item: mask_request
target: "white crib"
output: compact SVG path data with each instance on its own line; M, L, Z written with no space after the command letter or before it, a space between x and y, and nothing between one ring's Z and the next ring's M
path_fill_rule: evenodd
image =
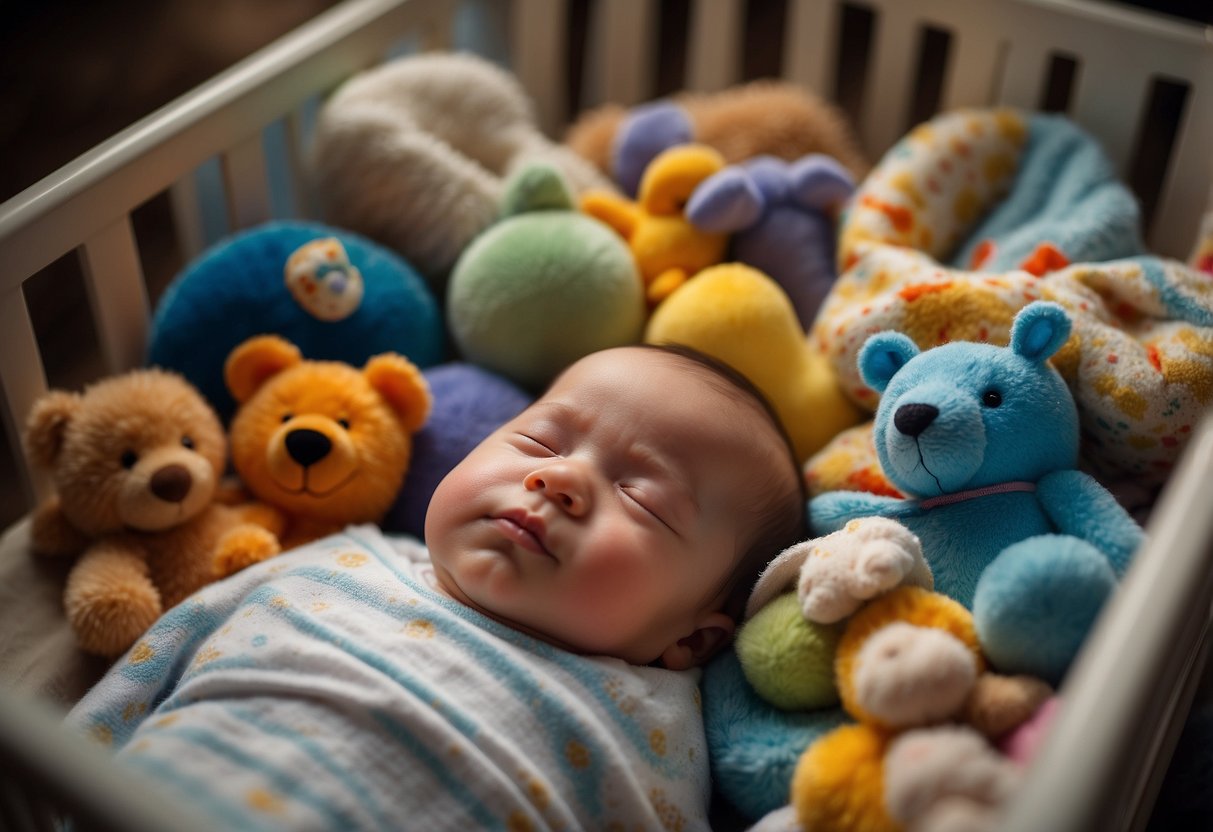
M0 366L6 427L29 507L48 487L21 459L18 430L32 402L48 388L41 355L23 293L23 283L63 255L78 252L106 370L117 372L142 363L150 308L130 214L157 194L170 193L179 245L191 257L209 243L195 172L209 160L220 160L230 228L244 228L282 213L267 171L284 160L295 198L287 213L309 215L300 177L311 110L345 77L404 49L475 48L505 62L531 93L543 127L556 137L575 110L606 102L637 103L658 95L658 59L672 37L686 45L677 87L710 92L743 80L745 60L757 51L778 73L844 105L874 160L917 120L956 106L1006 105L1064 110L1098 138L1146 208L1148 245L1159 254L1185 258L1210 201L1213 172L1213 30L1112 5L1074 0L801 0L762 4L783 15L783 43L755 44L746 36L747 0L682 0L679 15L668 15L660 0L477 0L348 0L93 149L0 206ZM1066 684L1066 708L1005 825L1017 831L1141 829L1205 664L1213 585L1213 420L1208 418L1154 510L1149 540ZM18 696L0 699L0 760L18 776L0 789L1 819L41 829L35 808L44 798L119 828L186 828L175 807L119 799L125 776L97 763L100 757L53 732L54 717ZM469 13L481 24L470 48L459 35ZM267 153L266 130L284 124L285 139ZM584 43L569 41L574 17L584 24ZM671 32L669 20L685 20L685 30Z

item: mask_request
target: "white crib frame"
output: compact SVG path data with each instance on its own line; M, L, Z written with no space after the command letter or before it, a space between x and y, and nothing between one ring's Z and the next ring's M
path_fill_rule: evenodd
M443 0L349 0L116 135L0 206L0 367L5 423L14 447L23 416L48 385L21 285L65 253L78 251L107 370L117 372L142 363L150 310L130 213L155 195L169 189L184 251L191 257L203 247L193 172L208 159L221 159L233 227L247 227L272 217L261 131L285 117L290 164L298 182L303 152L302 107L355 72L377 62L406 34L418 36L427 50L450 47L454 4ZM1150 79L1163 75L1189 84L1187 104L1149 241L1161 253L1183 258L1192 243L1213 182L1213 30L1118 7L1071 0L862 0L877 16L863 112L857 126L868 153L875 159L904 132L921 27L929 24L952 32L952 51L940 106L1036 106L1051 54L1074 55L1081 67L1069 114L1098 137L1121 172L1126 170ZM1213 418L1206 418L1156 509L1148 542L1068 680L1064 711L1004 826L1012 831L1142 828L1206 660L1213 585ZM599 0L593 8L584 66L584 106L610 101L631 104L652 98L659 0ZM565 123L566 0L513 0L512 6L486 9L508 25L511 67L534 99L541 125L555 136ZM745 0L692 0L685 88L711 92L739 81ZM841 0L788 0L783 75L828 97L835 61ZM0 749L26 742L4 726L44 724L19 701L0 700ZM29 505L49 490L20 457L19 466ZM115 810L83 796L84 805L109 818Z

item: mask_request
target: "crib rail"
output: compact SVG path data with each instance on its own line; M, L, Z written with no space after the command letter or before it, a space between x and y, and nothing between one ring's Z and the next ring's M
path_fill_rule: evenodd
M149 313L137 242L131 228L130 213L169 187L188 188L188 178L201 163L217 155L221 159L227 187L229 215L237 229L270 218L268 189L260 130L355 72L381 60L392 45L409 32L418 32L429 46L440 47L448 43L452 6L437 0L353 0L328 11L281 40L150 115L4 203L0 208L0 376L5 396L5 422L11 446L19 449L18 428L33 401L46 390L46 376L22 291L23 281L73 249L79 254L107 370L117 372L142 363ZM31 473L19 451L19 469L29 501L46 494L46 485Z

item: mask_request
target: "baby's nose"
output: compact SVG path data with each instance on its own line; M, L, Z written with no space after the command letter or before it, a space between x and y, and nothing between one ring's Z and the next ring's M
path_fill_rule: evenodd
M570 515L577 517L583 516L590 508L590 495L584 474L576 469L571 463L563 460L528 474L524 480L524 486L529 491L539 491Z

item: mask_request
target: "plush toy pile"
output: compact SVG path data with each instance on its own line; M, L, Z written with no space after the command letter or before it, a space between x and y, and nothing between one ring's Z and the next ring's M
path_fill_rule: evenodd
M841 113L795 85L770 82L581 114L561 143L542 135L524 90L508 72L468 54L422 54L398 59L352 77L320 109L309 161L310 183L326 222L275 221L224 238L183 269L155 309L146 369L102 381L80 394L53 392L35 406L25 433L32 458L50 471L57 495L34 515L36 552L75 558L63 603L82 649L111 658L128 649L162 612L208 582L354 522L421 536L428 499L442 476L574 360L602 348L644 342L685 344L728 363L756 383L785 424L805 473L812 538L776 557L758 584L736 643L704 672L703 711L717 790L749 819L799 830L989 828L1059 700L1052 697L1143 536L1103 484L1124 475L1152 488L1164 479L1213 396L1213 295L1199 269L1149 255L1140 241L1136 204L1093 141L1065 119L1004 110L951 112L915 129L871 168Z

